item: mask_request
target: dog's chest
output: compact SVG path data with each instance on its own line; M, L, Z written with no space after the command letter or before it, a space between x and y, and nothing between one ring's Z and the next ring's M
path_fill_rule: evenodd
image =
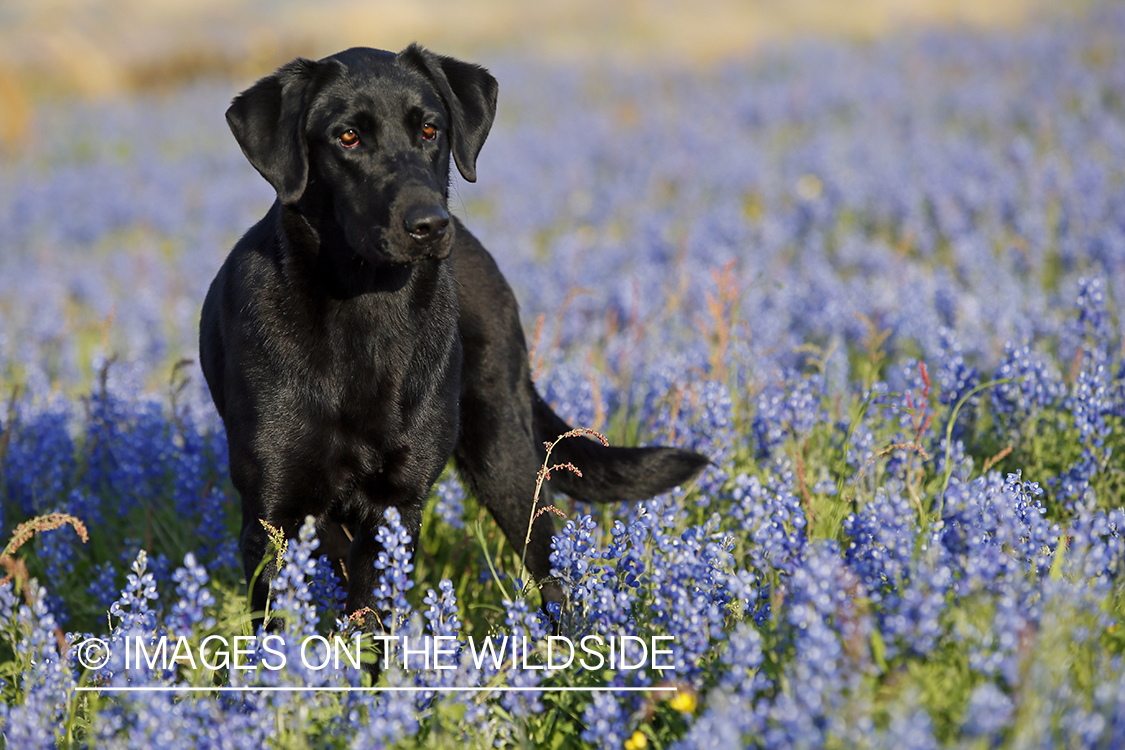
M296 354L300 359L299 369L303 374L304 409L317 415L324 429L335 429L350 433L376 433L403 429L413 398L411 385L442 376L440 371L446 364L439 358L427 356L427 342L422 331L400 311L372 305L351 304L328 314L306 339L316 342Z
M366 300L350 300L350 304L324 308L313 322L292 316L279 329L289 333L275 342L276 350L263 360L267 388L257 388L265 422L276 427L270 431L276 450L289 455L292 463L306 467L306 476L319 476L315 483L337 498L353 497L386 498L427 485L451 453L457 430L460 355L455 316L433 310L416 313Z

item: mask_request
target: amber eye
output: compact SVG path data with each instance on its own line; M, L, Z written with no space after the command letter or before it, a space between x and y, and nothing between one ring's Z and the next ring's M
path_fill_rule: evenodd
M433 141L437 136L437 127L431 123L425 123L422 127L421 131L422 133L422 139L426 141Z
M359 144L359 134L354 129L348 129L339 136L339 142L346 148L352 148Z

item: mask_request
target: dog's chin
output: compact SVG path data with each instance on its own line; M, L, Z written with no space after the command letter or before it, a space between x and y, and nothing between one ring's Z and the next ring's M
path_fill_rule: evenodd
M450 257L453 243L450 238L446 238L441 241L428 246L420 246L416 243L410 242L404 243L400 246L365 247L358 250L356 255L372 265L376 266L393 265L406 265L429 259L440 260Z
M443 239L426 250L425 257L433 258L439 260L447 258L451 255L453 244L452 236L446 235Z

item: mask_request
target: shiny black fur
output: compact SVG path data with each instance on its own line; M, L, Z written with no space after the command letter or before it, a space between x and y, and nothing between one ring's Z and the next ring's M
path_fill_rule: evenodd
M515 298L490 254L446 211L450 155L464 178L474 182L476 158L490 129L496 106L497 81L482 68L412 46L398 54L358 47L318 61L294 60L236 97L227 113L227 121L250 163L276 188L278 199L263 219L237 243L210 287L203 307L200 341L202 367L228 436L231 477L242 501L241 551L248 582L263 559L268 541L262 520L294 537L305 516L315 516L324 554L345 561L348 584L347 612L374 606L376 531L388 507L396 507L413 539L418 539L424 501L451 454L473 493L488 508L516 550L522 551L544 444L570 428L536 394ZM573 497L600 502L646 498L691 479L708 461L697 453L669 448L609 448L583 438L562 442L552 458L577 464L585 478L558 472L551 485ZM536 520L526 558L530 571L540 580L548 575L553 519L548 513ZM252 588L252 607L263 611L274 567L269 563ZM558 600L559 590L548 586L546 598Z

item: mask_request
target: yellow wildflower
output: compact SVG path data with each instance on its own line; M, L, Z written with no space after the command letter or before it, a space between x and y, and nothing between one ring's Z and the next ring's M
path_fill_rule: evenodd
M624 742L624 750L641 750L647 747L648 743L647 738L640 730L636 730L632 736Z
M669 701L669 705L674 709L685 714L690 714L694 712L697 706L697 697L694 690L687 689L678 691L674 697Z

